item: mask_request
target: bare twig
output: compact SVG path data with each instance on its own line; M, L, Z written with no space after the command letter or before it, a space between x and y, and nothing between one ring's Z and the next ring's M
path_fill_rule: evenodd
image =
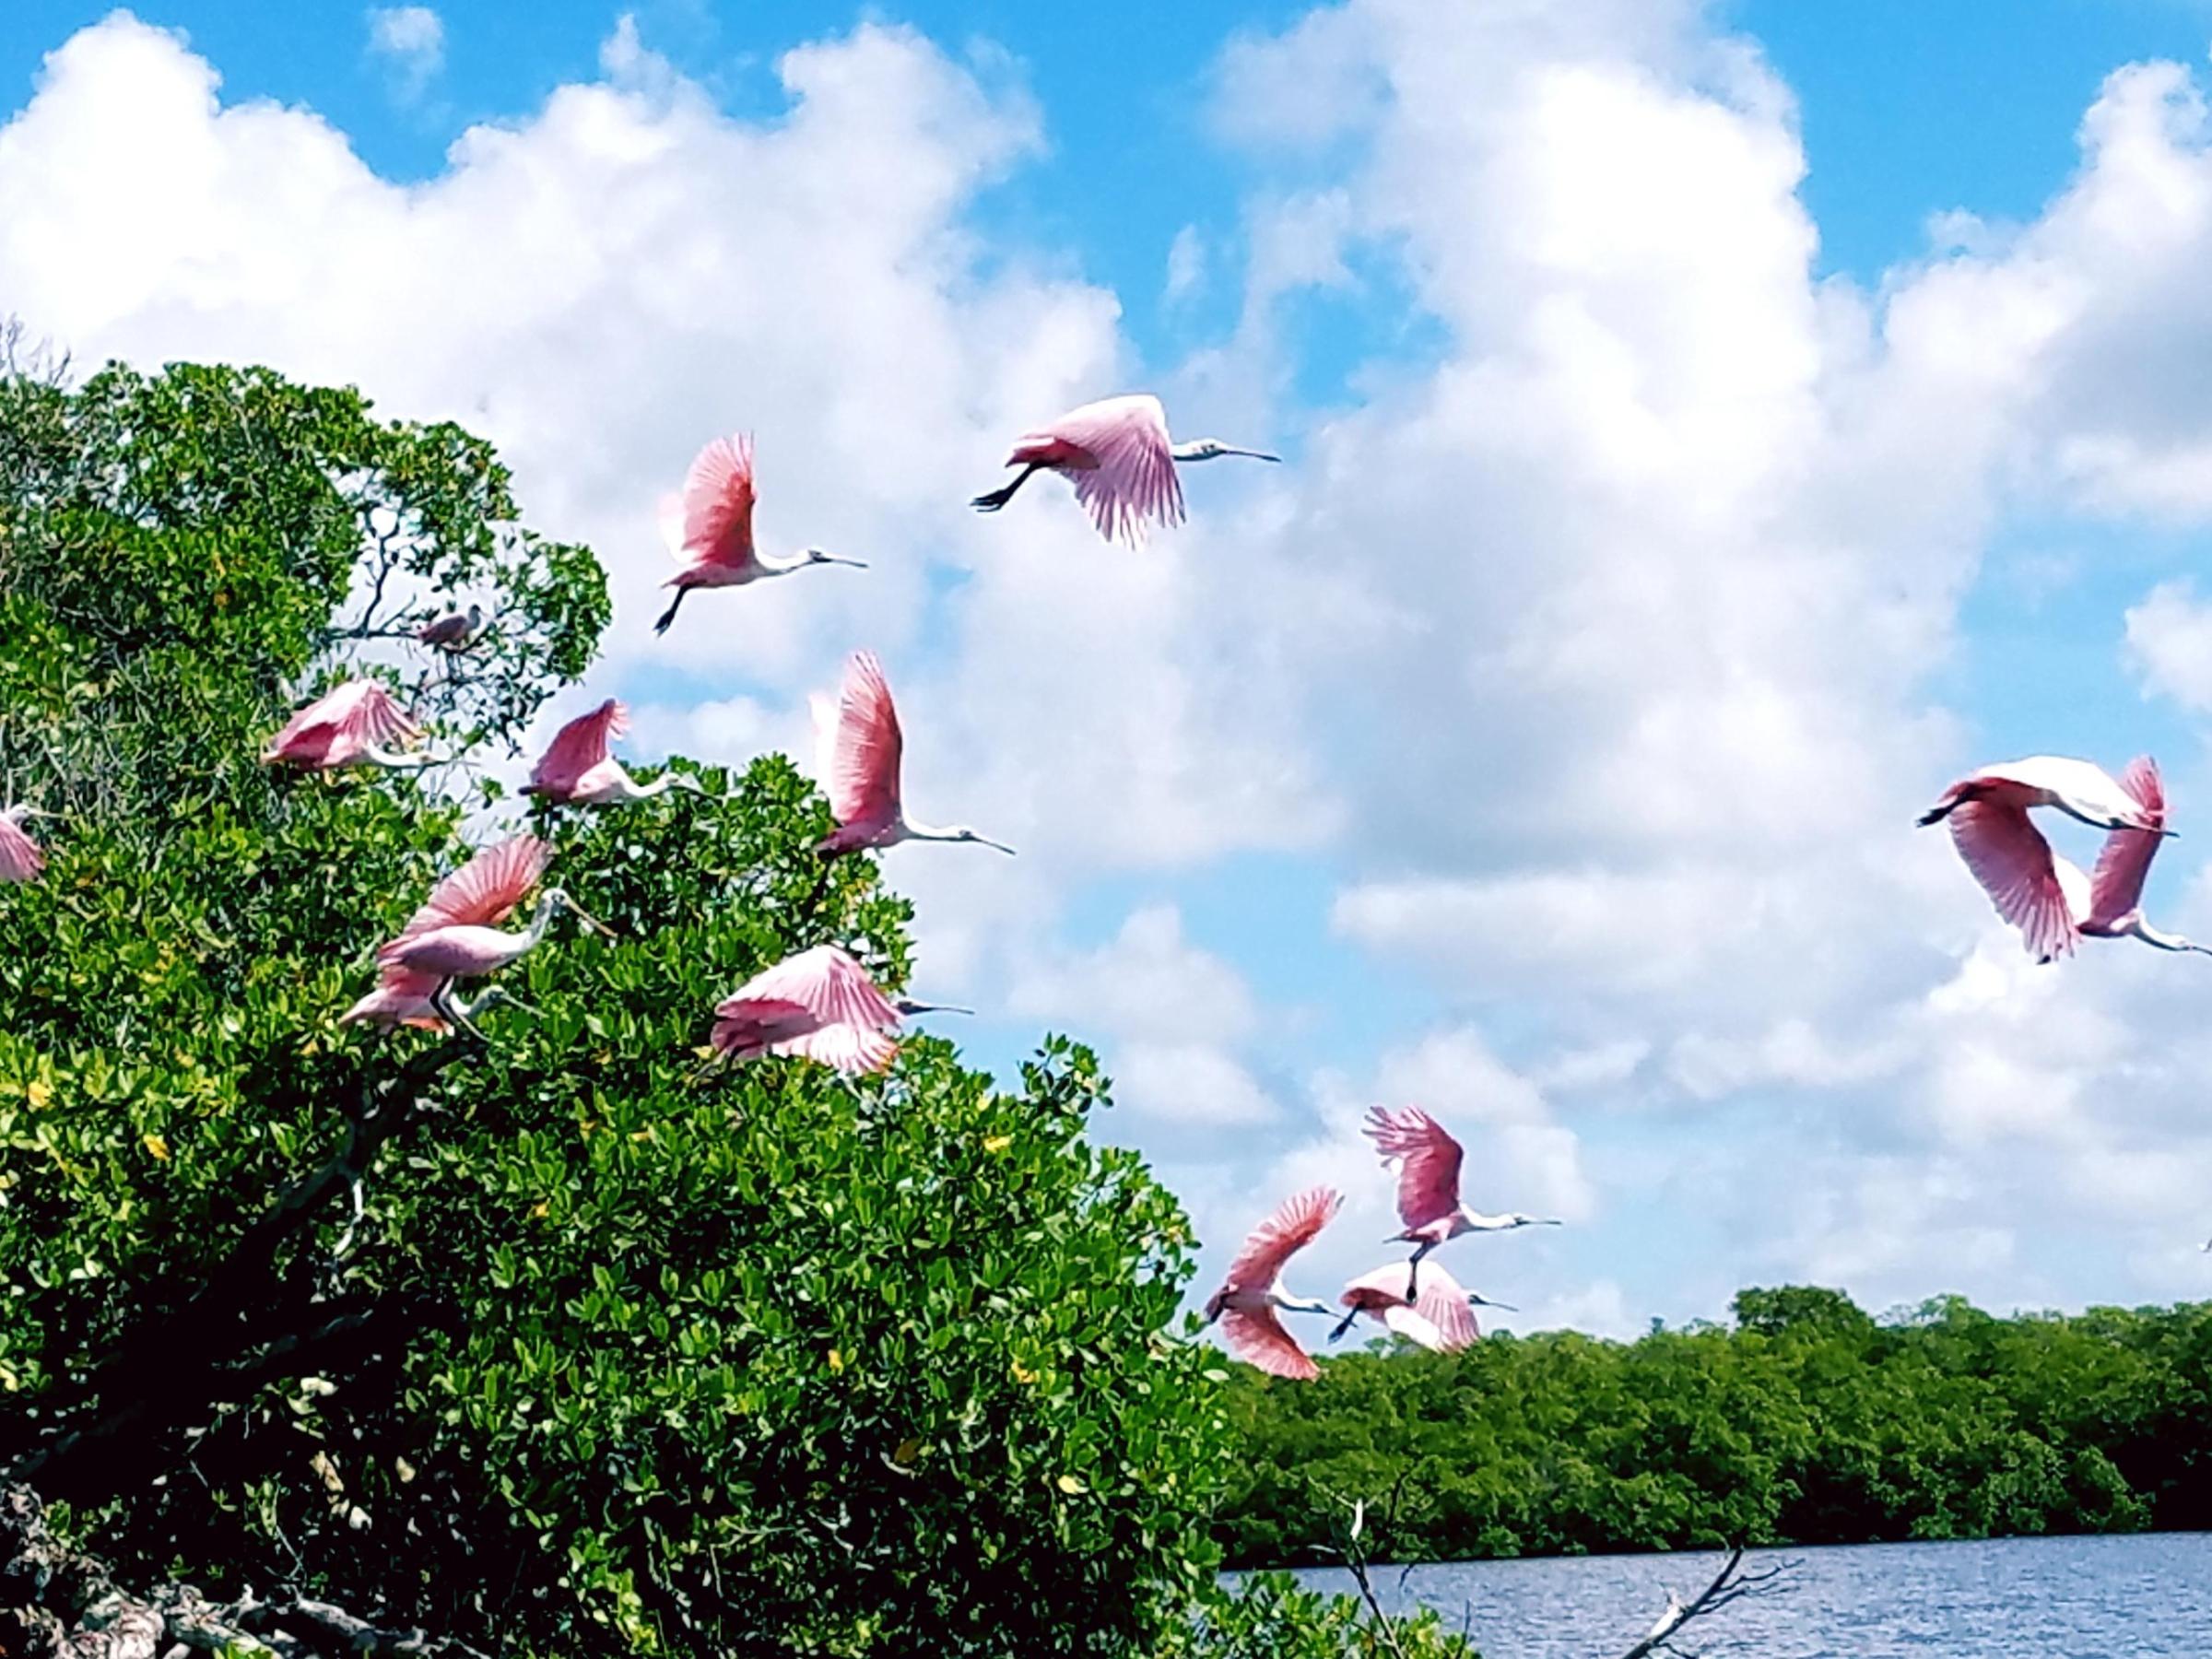
M1699 1594L1686 1604L1670 1591L1666 1606L1643 1637L1622 1655L1622 1659L1651 1659L1654 1655L1681 1653L1673 1644L1683 1629L1694 1620L1711 1616L1745 1596L1759 1596L1773 1593L1774 1582L1798 1564L1793 1560L1780 1560L1747 1572L1741 1566L1746 1549L1741 1545L1735 1547L1716 1575Z

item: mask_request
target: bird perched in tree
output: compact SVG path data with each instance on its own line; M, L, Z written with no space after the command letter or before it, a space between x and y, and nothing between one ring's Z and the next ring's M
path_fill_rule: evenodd
M1406 1229L1390 1241L1411 1241L1417 1246L1410 1259L1406 1302L1416 1302L1414 1272L1429 1252L1445 1241L1473 1231L1502 1231L1535 1225L1559 1225L1559 1221L1515 1213L1487 1215L1461 1203L1459 1195L1464 1148L1430 1115L1417 1105L1400 1109L1371 1108L1365 1128L1384 1162L1399 1160L1398 1212Z
M2152 860L2167 834L2165 795L2155 762L2147 755L2134 761L2119 782L2088 762L2046 757L1990 768L1953 786L1920 822L1947 818L1954 844L2002 917L2019 931L2028 950L2043 963L2071 953L2079 938L2132 936L2168 951L2212 951L2150 925L2141 912L2141 895ZM2048 806L2109 830L2092 876L2053 851L2029 816L2030 807Z
M1011 854L1014 850L960 824L939 828L913 823L904 816L900 792L901 731L887 682L875 653L862 650L850 658L837 703L818 695L810 700L816 730L818 772L840 828L819 842L817 851L826 857L862 849L884 849L907 841L972 841Z
M1315 1238L1341 1206L1341 1193L1328 1187L1315 1187L1290 1196L1247 1237L1222 1284L1206 1304L1206 1324L1218 1320L1230 1350L1258 1369L1287 1379L1311 1381L1319 1375L1318 1368L1280 1323L1280 1311L1333 1312L1327 1301L1293 1295L1283 1284L1282 1270L1289 1257Z
M897 1052L896 1034L902 1018L931 1012L970 1012L964 1009L886 997L854 959L836 946L823 945L790 956L753 977L717 1006L711 1042L718 1054L737 1061L765 1054L802 1055L848 1073L876 1072L887 1069Z
M359 678L343 683L298 712L270 741L261 756L262 763L311 771L333 771L364 760L387 768L413 768L430 764L427 758L398 754L389 745L418 739L423 731L399 706L383 684L374 679Z
M1232 455L1278 463L1279 456L1207 438L1177 444L1171 441L1164 410L1158 397L1142 394L1117 396L1082 406L1018 440L1006 464L1024 468L1008 485L973 499L971 505L985 512L1000 510L1038 470L1054 470L1071 480L1077 498L1104 538L1141 547L1153 523L1172 526L1184 521L1184 508L1175 465Z
M557 804L600 806L647 800L677 787L704 794L707 791L695 778L671 771L641 787L609 753L611 740L628 730L628 710L619 700L609 699L594 710L563 724L534 768L525 792Z
M466 611L452 610L428 622L417 631L417 639L427 645L451 653L465 651L475 641L483 620L482 610L477 603L471 603Z
M655 632L666 632L688 592L695 588L740 586L816 565L839 564L865 569L864 562L809 547L788 559L776 559L757 553L751 520L757 497L750 434L712 439L694 459L680 494L665 499L662 508L663 534L684 567L664 585L677 589L674 599L655 624Z

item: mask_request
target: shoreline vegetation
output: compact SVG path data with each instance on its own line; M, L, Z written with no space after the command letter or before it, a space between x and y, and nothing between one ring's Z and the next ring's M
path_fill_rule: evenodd
M1335 1565L1327 1500L1339 1492L1393 1495L1368 1524L1370 1558L1396 1564L1483 1559L2207 1528L2212 1515L2212 1303L1994 1317L1952 1296L1874 1318L1837 1290L1792 1286L1740 1292L1730 1323L1655 1330L1626 1344L1570 1333L1487 1336L1458 1356L1363 1351L1325 1362L1318 1382L1289 1389L1240 1367L1230 1386L1230 1418L1244 1449L1217 1535L1230 1570Z

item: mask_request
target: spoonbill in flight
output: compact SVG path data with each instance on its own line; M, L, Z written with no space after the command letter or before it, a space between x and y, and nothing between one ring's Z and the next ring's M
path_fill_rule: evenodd
M2185 940L2147 928L2138 909L2141 888L2160 839L2174 832L2164 828L2164 797L2155 765L2146 756L2132 765L2124 785L2090 762L2056 757L2039 757L1988 768L1953 785L1918 822L1924 827L1947 817L1954 844L2002 917L2020 931L2029 952L2043 962L2072 953L2077 935L2117 936L2129 933L2166 949L2198 949ZM2109 832L2093 879L2053 852L2028 816L2033 806L2052 806Z
M364 678L347 681L300 711L267 744L261 757L263 763L312 771L336 770L364 759L385 768L410 768L431 764L427 758L399 754L387 746L420 737L422 729L403 711L381 681Z
M1397 1335L1434 1352L1455 1352L1471 1345L1481 1334L1471 1308L1478 1304L1514 1311L1464 1289L1441 1265L1430 1264L1418 1271L1420 1295L1416 1300L1400 1294L1401 1266L1394 1261L1350 1281L1338 1300L1348 1311L1329 1335L1332 1342L1339 1339L1363 1315Z
M480 606L473 602L465 613L455 609L429 621L417 631L416 638L422 643L451 653L465 651L472 644L482 624L483 618Z
M1277 463L1279 456L1208 439L1171 443L1164 410L1158 397L1142 394L1123 395L1084 405L1018 440L1006 465L1023 466L1022 472L1000 488L974 498L971 505L985 512L1000 510L1038 470L1056 471L1072 480L1077 499L1103 537L1137 548L1144 543L1152 522L1173 526L1186 516L1175 465L1232 454Z
M971 1012L965 1009L885 997L855 959L835 946L824 944L789 957L753 977L718 1006L711 1042L719 1054L739 1061L765 1053L806 1056L846 1073L878 1072L888 1068L898 1049L894 1035L902 1018L928 1012Z
M31 817L50 818L54 816L28 804L18 803L0 812L0 883L21 883L35 880L44 869L42 852L23 828L25 820Z
M865 568L864 561L836 557L812 547L788 559L773 559L756 552L752 519L756 499L751 435L741 434L711 440L694 459L680 494L665 498L661 512L664 536L684 567L664 585L677 589L674 600L655 623L655 631L665 633L688 593L695 588L740 586L815 565L837 564Z
M1319 1376L1319 1370L1280 1323L1279 1310L1329 1313L1334 1311L1326 1301L1292 1295L1282 1283L1281 1270L1289 1257L1316 1236L1339 1210L1342 1194L1328 1187L1315 1187L1290 1196L1247 1237L1220 1287L1205 1305L1207 1324L1218 1318L1230 1350L1258 1369L1287 1379L1310 1381Z
M1443 1241L1468 1232L1508 1230L1533 1225L1559 1225L1558 1220L1515 1213L1490 1215L1462 1204L1459 1194L1464 1147L1425 1111L1418 1106L1394 1109L1371 1107L1364 1131L1373 1141L1383 1161L1400 1160L1397 1207L1406 1230L1389 1241L1416 1243L1410 1261L1405 1301L1418 1304L1416 1275L1425 1255Z
M609 753L610 741L628 730L628 710L620 701L609 698L597 708L563 724L536 763L524 791L556 804L600 806L647 800L677 787L706 794L705 786L688 775L667 771L651 783L640 786Z
M482 978L525 955L541 942L556 913L566 908L588 931L608 933L559 888L547 888L537 900L528 930L521 934L498 931L492 924L509 916L542 877L548 851L535 836L523 834L478 852L460 869L441 881L400 934L378 952L385 989L405 990L398 973L429 975L436 982L426 999L430 1010L481 1041L485 1039L451 996L455 980Z
M885 849L907 841L973 841L1012 855L1014 850L960 824L936 828L913 823L903 816L900 774L902 737L895 708L879 663L872 652L861 651L850 658L837 703L818 695L810 700L817 736L818 769L840 828L817 845L825 858L861 849Z

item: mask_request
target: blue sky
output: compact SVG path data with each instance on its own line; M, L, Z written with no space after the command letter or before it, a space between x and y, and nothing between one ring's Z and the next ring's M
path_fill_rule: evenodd
M1355 1133L1365 1103L1418 1098L1466 1134L1478 1206L1566 1215L1559 1231L1456 1245L1468 1277L1546 1323L1612 1331L1716 1313L1743 1282L1839 1282L1877 1308L1956 1288L2002 1307L2196 1295L2212 1136L2193 1107L2206 1063L2191 963L2114 944L2033 971L1917 810L1966 764L2029 751L2162 758L2183 831L2153 877L2154 914L2212 934L2190 798L2211 789L2212 612L2194 584L2212 510L2211 302L2195 298L2212 219L2201 97L2212 8L2181 0L2030 0L2004 7L1558 0L1432 16L1407 1L1121 8L1110 31L1012 3L867 7L447 4L404 21L329 7L280 30L258 5L99 7L16 0L0 33L0 296L84 357L244 356L365 386L390 413L463 418L512 456L534 522L594 542L616 576L618 624L586 695L632 700L640 759L677 747L724 760L801 741L805 696L858 643L882 649L907 714L913 805L1017 841L1017 864L917 846L888 861L920 906L921 994L979 1005L970 1053L1006 1069L1049 1028L1096 1039L1124 1087L1102 1134L1147 1147L1199 1216L1212 1265L1291 1185L1335 1181L1355 1202L1313 1261L1314 1282L1371 1265L1388 1188ZM1281 449L1288 466L1191 474L1192 525L1130 557L1100 547L1055 486L986 521L962 508L1032 418L1135 384L1160 389L1179 427ZM868 556L868 579L803 575L653 638L651 504L708 433L758 429L766 540Z

